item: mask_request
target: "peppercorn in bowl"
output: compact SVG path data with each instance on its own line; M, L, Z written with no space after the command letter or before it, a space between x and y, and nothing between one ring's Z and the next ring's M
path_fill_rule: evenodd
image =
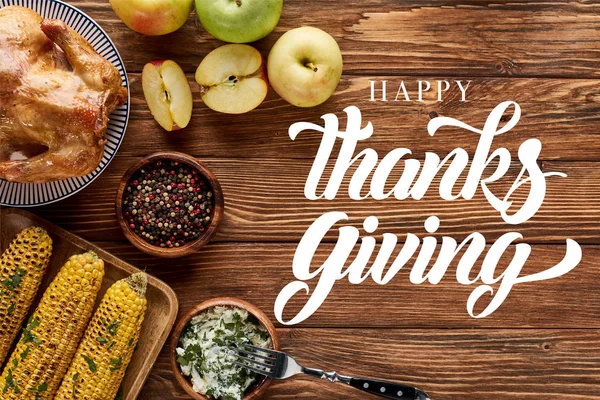
M215 233L223 215L224 201L222 190L214 174L202 163L191 156L176 152L159 152L141 159L130 167L123 177L117 191L116 210L120 225L127 239L140 250L157 257L176 258L194 253L208 242Z

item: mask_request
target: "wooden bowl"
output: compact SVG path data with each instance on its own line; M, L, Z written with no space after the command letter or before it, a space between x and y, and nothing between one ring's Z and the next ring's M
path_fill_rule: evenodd
M183 153L175 152L158 152L142 158L132 165L123 176L118 188L116 202L116 212L119 223L123 232L129 241L136 247L142 251L151 255L164 258L176 258L185 256L196 252L209 241L215 233L224 213L224 199L221 187L216 177L204 164L193 157ZM211 222L202 236L179 247L169 248L164 248L152 245L144 240L133 231L131 229L123 214L123 204L124 192L134 173L143 167L159 160L168 160L177 161L188 165L197 170L207 181L212 189L214 201L215 203Z
M194 391L191 382L183 375L177 362L176 348L178 347L180 337L184 329L191 319L203 311L218 306L229 306L244 309L256 317L261 324L267 329L272 341L273 349L280 350L280 341L279 336L274 326L265 313L257 307L247 302L240 299L227 297L221 297L208 300L198 305L185 314L173 330L170 348L170 361L173 372L178 382L188 395L197 400L215 400L212 398L201 394ZM272 379L265 377L250 387L242 400L255 400L260 398L271 384Z

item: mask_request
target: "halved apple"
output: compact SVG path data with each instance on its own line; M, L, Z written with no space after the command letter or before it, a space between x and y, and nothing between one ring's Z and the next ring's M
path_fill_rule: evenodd
M210 108L219 112L233 114L242 114L255 108L262 103L268 93L268 83L264 58L256 49L248 45L240 44L226 44L212 51L203 59L198 68L195 75L196 82L200 85L202 100Z
M142 74L142 86L145 99L152 114L156 121L167 131L171 131L185 128L188 124L191 118L193 103L192 93L188 80L183 71L178 64L170 60L161 60L148 63L144 66Z

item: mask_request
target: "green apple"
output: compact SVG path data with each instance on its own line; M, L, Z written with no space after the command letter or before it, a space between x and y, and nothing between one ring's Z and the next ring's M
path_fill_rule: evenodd
M139 33L147 35L162 35L174 32L183 26L187 20L192 9L193 4L193 0L110 0L111 6L118 17L131 29Z
M246 43L255 41L263 38L273 31L279 21L283 5L283 0L195 0L196 10L201 23L208 33L221 40L233 43Z
M317 28L311 27L300 27L287 32L275 43L269 55L267 64L269 81L274 90L283 98L291 104L301 107L310 107L318 105L326 101L334 92L341 78L343 63L341 52L335 39L325 32Z

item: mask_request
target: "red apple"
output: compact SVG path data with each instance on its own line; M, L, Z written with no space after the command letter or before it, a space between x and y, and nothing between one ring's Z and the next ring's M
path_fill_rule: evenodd
M202 100L210 108L221 113L238 114L245 113L255 108L262 103L268 93L268 84L265 61L261 54L254 48L248 45L238 44L228 44L220 47L209 53L201 62L196 72L195 78L201 89Z
M129 28L139 33L146 35L164 35L175 31L185 24L193 7L193 0L110 0L110 3L115 13Z
M145 99L152 114L155 119L165 130L170 131L181 129L187 126L191 118L193 103L192 92L187 78L185 74L178 64L170 60L161 60L148 63L144 66L142 74L142 86Z

